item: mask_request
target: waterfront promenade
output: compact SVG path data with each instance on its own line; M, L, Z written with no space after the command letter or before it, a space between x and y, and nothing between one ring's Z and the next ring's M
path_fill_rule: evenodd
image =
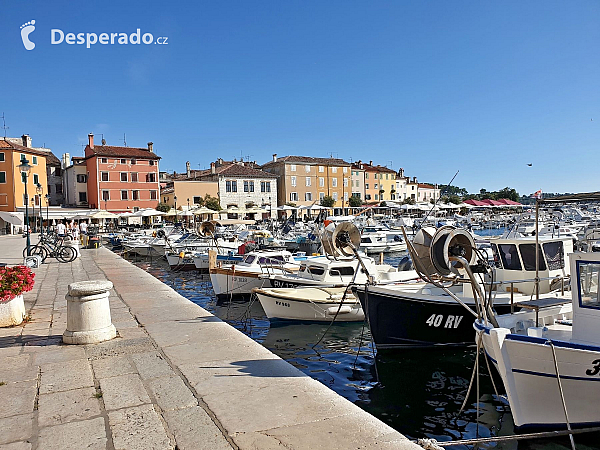
M24 295L30 319L21 326L0 329L0 449L7 449L228 449L399 449L420 448L391 428L298 370L240 332L183 297L155 278L104 248L82 251L82 257L70 264L60 264L53 260L37 269L34 290ZM72 281L107 279L115 284L110 296L112 320L118 332L118 338L99 344L82 346L62 345L61 337L66 327L66 291ZM17 236L2 236L0 240L0 262L14 264L22 263L21 253L26 240Z

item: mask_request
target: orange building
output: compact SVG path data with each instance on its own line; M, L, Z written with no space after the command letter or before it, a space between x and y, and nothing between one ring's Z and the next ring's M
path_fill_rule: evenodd
M31 147L31 139L28 135L24 135L20 138L0 138L0 211L23 211L25 207L25 182L27 182L27 188L29 199L29 207L45 205L45 199L42 203L43 194L48 193L46 168L46 158L53 154L48 150ZM23 174L19 168L22 159L27 159L31 167L28 177Z
M94 145L94 135L90 133L88 137L89 142L85 149L85 157L87 169L87 201L90 208L96 208L108 210L114 212L136 211L144 208L155 208L159 202L159 169L158 165L160 158L153 151L153 143L149 142L147 148L119 147L105 145L105 141L99 146Z
M389 200L393 201L397 199L396 192L396 172L384 166L379 165L375 166L371 160L368 165L359 161L358 166L364 170L364 183L365 201L370 202L379 202Z

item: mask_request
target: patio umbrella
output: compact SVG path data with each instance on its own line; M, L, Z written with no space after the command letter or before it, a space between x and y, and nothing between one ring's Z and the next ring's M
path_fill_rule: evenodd
M100 210L86 217L93 219L108 219L117 218L118 216L119 215L104 210Z

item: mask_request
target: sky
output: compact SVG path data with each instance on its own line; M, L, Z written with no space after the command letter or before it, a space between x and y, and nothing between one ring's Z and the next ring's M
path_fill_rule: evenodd
M34 146L48 146L58 157L66 152L80 157L90 131L110 145L122 145L125 133L127 146L144 147L152 140L163 170L183 172L187 160L193 168L206 168L217 158L268 162L273 154L344 158L347 162L371 160L427 182L446 184L459 171L453 184L474 192L512 187L524 196L536 192L583 192L600 190L596 171L600 161L600 1L556 1L329 0L119 1L1 0L0 7L3 67L0 73L0 113L5 115L8 136L31 135ZM117 44L85 44L51 43L63 34L91 34L134 33L140 28L140 36L151 32L153 44ZM22 35L36 46L27 51ZM154 43L165 36L166 44Z

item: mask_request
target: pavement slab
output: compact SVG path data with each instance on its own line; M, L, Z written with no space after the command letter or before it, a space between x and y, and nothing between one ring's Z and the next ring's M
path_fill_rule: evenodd
M77 360L41 365L41 375L40 394L45 394L53 392L58 392L81 388L94 386L93 377L90 364L86 358Z
M0 419L0 441L0 445L18 441L23 441L27 439L32 435L33 427L33 413L28 413L30 414L12 416Z
M96 391L93 387L85 388L56 393L40 395L38 403L38 426L42 427L56 425L73 421L99 416L101 412L99 399L95 397Z
M97 418L42 428L39 433L38 442L38 448L46 450L83 449L90 450L105 450L107 446L107 439L104 418L100 417Z
M100 387L103 397L102 397L107 410L112 410L146 404L151 402L146 390L138 374L128 374L109 378L100 379Z
M19 415L33 413L37 391L37 380L26 381L11 383L10 382L0 387L0 418L4 418Z
M189 407L198 405L198 401L194 396L190 390L179 377L175 376L170 377L156 378L151 380L147 383L152 394L158 405L163 411L167 411Z
M117 411L109 412L109 421L112 432L113 441L115 450L165 450L174 449L174 444L169 437L166 432L158 414L152 405L144 405L136 407L123 409Z
M172 411L168 411L164 413L165 420L175 436L177 448L181 450L231 450L232 446L223 435L221 431L206 412L205 410L198 406Z

